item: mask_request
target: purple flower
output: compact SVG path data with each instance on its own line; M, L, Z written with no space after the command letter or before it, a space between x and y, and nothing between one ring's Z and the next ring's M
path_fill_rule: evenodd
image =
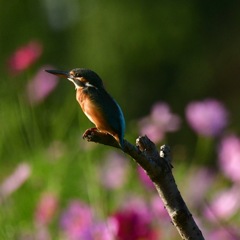
M228 120L228 114L225 108L222 103L216 100L212 99L206 99L206 100L199 102L193 102L188 105L186 109L186 116L187 120L190 125L198 134L206 136L214 136L219 135L227 124Z
M27 95L29 100L32 104L37 104L41 102L54 90L58 83L57 76L50 74L46 74L44 71L44 69L52 68L53 67L46 66L39 69L39 70L32 80L28 83L26 91L27 91Z
M16 51L9 59L8 61L8 65L9 71L13 74L17 74L28 68L31 65L41 56L42 52L42 46L39 42L35 41L31 41L26 45L22 46L18 49Z
M230 189L221 192L217 194L210 204L210 205L206 207L205 212L205 214L206 218L212 221L226 220L233 216L233 215L237 213L240 207L240 191L239 187L235 186Z
M152 227L151 222L151 215L149 209L143 202L137 200L135 201L129 201L125 208L117 212L112 216L113 220L115 220L117 228L117 239L122 240L138 240L143 239L154 240L159 239L159 236L156 230Z
M124 157L120 154L114 152L110 152L107 157L106 162L101 165L100 174L100 180L103 185L104 186L109 189L117 189L121 187L125 183L128 178L127 176L129 171L128 164L128 163Z
M233 181L235 181L240 182L240 138L239 138L234 135L230 135L232 136L225 137L222 141L219 148L218 153L218 155L220 167L223 172L227 177Z
M82 237L93 223L93 216L90 207L85 204L78 201L72 201L69 205L68 207L63 214L61 218L61 226L68 240L75 240L82 239Z
M171 132L175 131L179 129L180 122L180 118L176 115L171 112L170 107L165 103L159 102L154 105L153 106L150 115L144 118L139 122L140 130L141 135L147 135L153 142L157 142L162 140L167 132Z

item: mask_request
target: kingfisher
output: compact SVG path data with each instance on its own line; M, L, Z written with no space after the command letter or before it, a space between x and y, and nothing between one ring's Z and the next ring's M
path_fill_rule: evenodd
M62 77L66 78L74 84L76 91L76 99L80 105L84 113L88 118L96 127L90 130L98 130L105 133L110 134L117 141L121 148L123 148L125 127L125 121L123 113L120 107L116 101L106 90L101 79L98 74L91 70L82 68L76 68L70 71L52 70L45 70L46 72Z

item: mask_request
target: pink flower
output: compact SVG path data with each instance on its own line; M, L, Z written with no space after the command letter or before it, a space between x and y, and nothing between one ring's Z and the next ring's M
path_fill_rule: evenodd
M240 233L239 230L232 227L225 226L223 227L218 228L220 229L216 229L207 234L207 239L220 240L239 240Z
M37 104L41 102L54 90L58 83L57 76L51 74L47 74L43 69L50 68L52 67L46 66L44 67L40 68L37 73L29 83L28 83L26 91L27 91L27 96L29 100L32 104Z
M186 192L187 197L194 205L194 206L198 207L198 205L201 205L204 200L206 196L206 194L210 188L214 180L214 176L213 172L209 169L205 168L197 168L197 170L194 170L190 176L190 177L187 182L189 182L188 183L185 188L188 189L187 194Z
M218 193L212 201L209 206L206 207L205 211L205 215L209 220L213 221L217 220L218 222L220 219L225 220L229 219L232 216L237 213L240 207L240 191L239 187L235 186L237 187L232 187L231 189Z
M100 180L105 187L109 189L117 189L121 187L126 182L128 173L128 163L124 157L118 153L112 152L110 153L109 153L105 162L102 166L101 164L100 175Z
M68 240L75 240L82 239L82 237L88 229L93 223L93 216L92 211L89 206L81 202L77 201L72 201L69 205L68 207L63 214L61 218L61 226Z
M53 217L56 212L58 205L58 201L55 195L54 194L49 192L50 193L44 193L41 197L38 203L37 208L35 214L35 218L37 223L39 223L43 225L47 224L51 221Z
M228 114L225 108L222 103L216 100L212 99L205 99L207 100L197 102L193 102L188 105L186 109L186 116L187 120L190 125L198 134L206 136L214 136L219 135L227 124L228 120Z
M142 182L147 188L151 189L155 189L155 187L153 183L150 178L143 169L142 167L138 166L137 170L138 172L139 177Z
M162 199L158 196L160 195L156 195L152 197L151 202L151 207L152 215L153 215L155 219L159 221L164 220L168 223L171 222L171 219L165 207L164 206Z
M222 141L219 148L218 153L218 155L220 167L223 172L227 177L233 181L235 181L239 182L240 180L240 138L239 138L234 135L230 135L232 136L225 137Z
M152 220L149 209L148 209L146 205L140 201L131 201L133 202L128 202L128 205L123 209L117 212L112 216L113 220L115 220L117 228L117 239L122 240L139 240L143 239L154 240L159 239L159 235L154 229L152 225Z
M17 74L28 68L31 65L41 56L42 52L42 46L39 42L33 41L32 41L28 43L28 44L21 47L9 58L8 63L9 71L13 74Z
M66 239L71 240L116 240L116 224L111 219L105 222L99 222L94 219L94 215L90 207L83 203L78 201L72 201L67 209L63 214L61 220L61 226L65 235Z
M154 142L158 142L162 140L167 132L172 132L178 130L180 125L180 118L176 115L171 112L170 107L165 103L159 102L154 105L153 106L150 114L151 115L144 118L139 122L140 130L141 135L146 135Z
M11 175L6 178L0 186L0 196L7 197L23 185L30 176L31 174L31 170L30 166L26 163L22 163L18 165L15 170Z
M109 220L108 222L104 223L105 222L95 223L93 224L85 231L80 239L87 240L116 240L116 227L113 221Z

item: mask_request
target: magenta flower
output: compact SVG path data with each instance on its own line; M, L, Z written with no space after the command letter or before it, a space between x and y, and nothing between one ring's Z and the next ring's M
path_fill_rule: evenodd
M171 112L170 107L165 103L159 102L154 105L153 106L150 115L144 118L139 122L140 132L141 135L146 135L154 142L158 142L162 140L167 132L172 132L178 130L180 125L180 118L176 115Z
M186 109L186 116L187 120L190 125L198 134L206 136L214 136L219 135L227 124L228 122L228 115L227 111L221 102L218 101L213 99L206 99L206 100L199 102L193 102L188 105Z
M206 207L205 212L205 214L206 218L212 221L226 220L228 219L238 212L240 207L240 188L237 186L235 188L235 186L230 189L221 192L217 194L210 204L210 205Z
M28 83L26 91L27 91L27 96L31 104L37 104L41 102L54 90L58 83L57 76L50 74L46 74L46 72L44 70L52 67L46 66L41 68L40 68L37 73L29 83Z
M28 44L21 47L10 57L8 61L8 65L9 71L13 74L17 74L28 68L31 65L41 56L42 52L42 46L39 42L33 41L32 41L28 43Z
M232 136L225 137L222 141L219 148L218 152L219 164L221 169L226 176L233 181L235 181L240 182L240 138L239 138L234 135L230 135Z
M44 193L41 197L37 206L37 208L35 214L35 219L37 223L44 225L48 224L52 219L57 210L58 205L58 201L56 195L53 195L55 194L48 192L50 193Z
M127 176L129 171L129 167L128 163L125 158L121 154L113 152L110 152L107 157L106 162L101 165L100 174L100 180L103 185L104 186L109 189L117 189L124 185L128 178Z
M113 220L115 220L117 229L117 239L122 240L138 240L145 239L152 240L159 239L159 237L157 231L153 228L151 220L151 215L149 210L145 204L139 201L131 201L133 202L128 202L128 205L123 209L117 212L112 216Z
M153 183L149 177L143 169L142 167L138 166L137 170L138 172L139 177L142 182L147 188L151 189L155 189L155 187Z

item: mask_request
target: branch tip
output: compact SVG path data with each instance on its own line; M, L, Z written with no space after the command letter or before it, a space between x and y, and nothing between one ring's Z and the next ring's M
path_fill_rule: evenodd
M104 133L95 128L87 129L83 135L83 139L85 139L90 142L93 142L111 146L117 148L119 148L127 154L131 156L141 167L143 167L154 183L158 192L164 203L173 223L177 229L182 238L182 239L186 239L205 240L200 230L196 224L181 195L178 189L171 171L172 167L171 162L171 154L170 147L166 145L160 146L160 154L158 151L154 143L146 136L139 136L136 140L136 146L130 143L125 139L122 148L119 145L115 138L109 134Z

